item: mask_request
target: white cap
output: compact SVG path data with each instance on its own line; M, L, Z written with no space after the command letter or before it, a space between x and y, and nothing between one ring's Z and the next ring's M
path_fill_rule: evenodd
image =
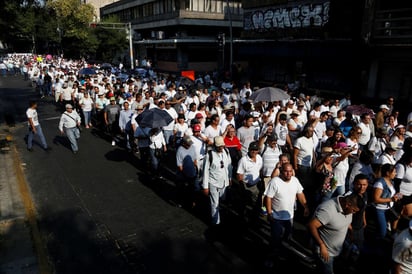
M379 105L381 106L378 108L383 109L389 110L389 107L385 104L381 104L383 105Z

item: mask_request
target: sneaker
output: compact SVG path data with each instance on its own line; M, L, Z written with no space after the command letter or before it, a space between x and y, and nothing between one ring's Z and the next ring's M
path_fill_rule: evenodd
M264 207L261 207L261 214L265 216L267 215L267 212L266 207L262 206Z
M113 146L117 145L115 144L117 143L113 140L111 144Z

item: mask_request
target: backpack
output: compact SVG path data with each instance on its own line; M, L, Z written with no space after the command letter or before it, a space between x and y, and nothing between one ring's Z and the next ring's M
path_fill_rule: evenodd
M210 150L208 151L209 159L209 164L211 165L213 161L212 150ZM227 156L230 157L230 155L228 149L225 147L224 146L224 150Z

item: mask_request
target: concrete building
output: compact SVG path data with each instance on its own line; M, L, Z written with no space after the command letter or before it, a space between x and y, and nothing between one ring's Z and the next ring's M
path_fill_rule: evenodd
M234 52L229 52L231 32L233 40L240 35L242 28L242 4L240 0L227 1L223 0L189 0L141 1L123 0L101 8L101 17L116 15L123 22L131 22L134 33L134 56L140 60L147 57L152 60L157 69L177 73L182 70L193 70L200 72L219 70L230 67L230 58Z
M185 69L192 69L198 71L207 71L217 68L227 70L235 68L232 75L243 73L243 78L262 85L294 83L309 93L316 91L338 97L348 92L355 98L370 98L371 107L378 105L385 97L394 96L406 109L412 98L412 74L409 69L412 64L412 4L407 1L363 0L315 0L311 1L271 0L244 1L225 0L221 1L193 0L139 1L123 0L101 8L102 17L115 14L124 22L131 22L135 31L134 43L136 56L152 58L156 67L166 71L178 72ZM219 34L225 34L223 43L221 38ZM228 39L231 31L233 39ZM236 67L230 66L235 63Z
M97 22L100 21L100 8L111 3L113 3L118 1L120 0L82 0L80 1L84 4L92 4L90 5L94 6L94 11L96 15L95 21Z

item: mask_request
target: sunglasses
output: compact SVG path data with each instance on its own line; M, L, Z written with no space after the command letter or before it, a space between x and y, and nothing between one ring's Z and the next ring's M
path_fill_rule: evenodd
M219 167L224 168L224 163L222 159L220 162L220 164L221 166Z

